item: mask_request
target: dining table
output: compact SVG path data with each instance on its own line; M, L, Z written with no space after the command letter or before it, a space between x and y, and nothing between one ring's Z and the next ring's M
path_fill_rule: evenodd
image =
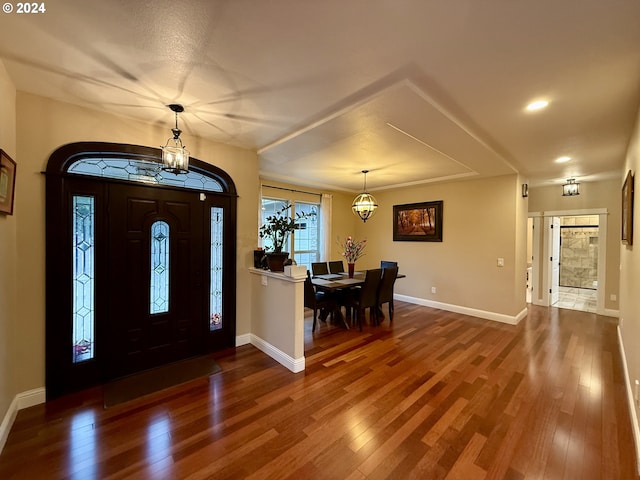
M324 274L312 276L312 283L317 290L323 291L329 293L334 293L364 285L366 271L355 271L352 278L347 272L334 273L332 274ZM342 313L338 304L333 314L333 321L348 329L350 329ZM396 279L405 278L405 275L398 273ZM385 318L380 309L378 313L381 318Z

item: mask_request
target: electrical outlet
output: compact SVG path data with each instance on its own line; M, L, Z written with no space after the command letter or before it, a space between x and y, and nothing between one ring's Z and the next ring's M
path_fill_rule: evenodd
M497 266L500 267L504 267L504 258L500 257L498 258L497 259Z
M437 290L436 287L431 287L431 292L432 294L436 294Z
M616 301L617 299L617 295L615 294L611 294L610 296L610 300L612 301Z

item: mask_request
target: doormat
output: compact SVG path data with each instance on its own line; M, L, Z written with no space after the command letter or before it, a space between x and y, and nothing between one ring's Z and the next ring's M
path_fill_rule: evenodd
M196 379L202 377L212 375L221 371L219 365L212 359L205 356L177 362L128 376L105 384L103 388L104 402L104 407L108 408Z

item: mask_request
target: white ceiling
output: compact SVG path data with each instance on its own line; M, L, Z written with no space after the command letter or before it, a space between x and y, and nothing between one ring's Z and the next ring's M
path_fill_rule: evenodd
M521 172L531 185L559 183L572 176L583 182L620 175L640 101L640 0L242 0L212 1L58 0L44 3L47 12L35 14L0 13L0 55L17 89L139 119L171 129L175 118L165 105L179 102L186 108L179 120L186 146L193 135L257 150L264 178L347 191L362 190L362 169L368 169L367 183L370 191L411 184ZM525 104L541 97L551 102L544 111L526 113ZM560 165L553 159L564 154L573 159Z

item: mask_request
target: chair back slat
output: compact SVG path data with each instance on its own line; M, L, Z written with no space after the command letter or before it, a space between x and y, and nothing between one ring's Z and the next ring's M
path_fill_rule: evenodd
M360 308L365 308L375 306L377 305L377 295L378 289L381 279L382 269L372 269L366 271L364 283L361 288L359 300Z
M304 306L308 308L315 308L315 291L309 271L307 271L307 276L305 280L304 287Z
M391 267L382 269L382 278L379 286L378 297L378 303L380 304L388 302L393 298L393 292L394 284L396 280L398 272L398 266Z
M340 261L330 261L329 264L329 273L333 274L345 272L344 267L343 260L338 260Z
M328 274L329 272L328 267L326 262L315 262L311 264L312 268L312 272L313 276L322 275Z

